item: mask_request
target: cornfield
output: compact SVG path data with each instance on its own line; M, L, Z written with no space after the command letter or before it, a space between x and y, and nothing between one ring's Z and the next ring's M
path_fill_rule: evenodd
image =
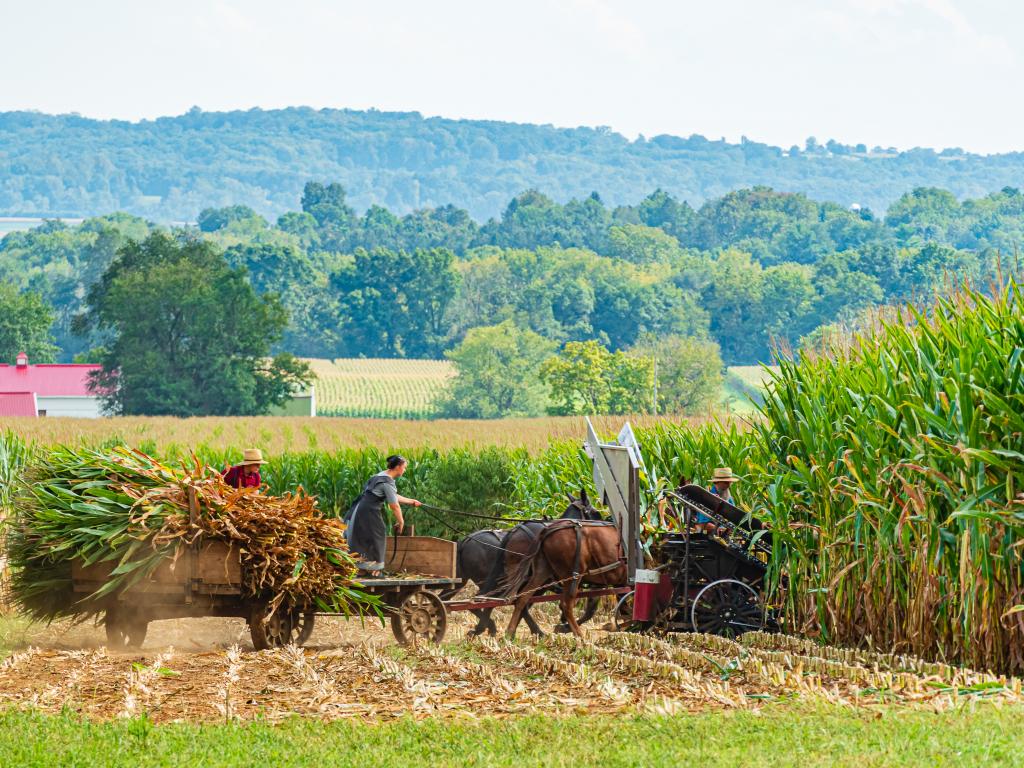
M776 532L775 569L788 573L787 615L804 631L831 641L920 654L1002 671L1024 670L1024 561L1024 320L1021 287L1013 281L989 295L968 288L923 312L908 308L879 320L873 331L816 357L784 362L772 379L751 439L757 444L745 467L755 486L752 498L772 521Z
M1013 281L987 294L968 288L924 310L907 308L882 318L862 335L800 360L785 359L768 376L767 394L751 422L641 420L636 429L650 473L644 485L665 487L683 479L706 482L715 466L729 466L745 480L734 488L738 503L773 525L775 547L770 569L774 601L784 604L787 629L816 640L1017 674L1024 669L1024 323L1021 287ZM399 491L435 505L463 511L558 514L564 507L565 492L591 486L589 463L581 449L582 419L505 422L359 422L369 430L357 439L353 422L329 422L354 430L330 446L311 443L272 453L264 475L275 494L303 486L331 513L345 510L388 451L406 452L412 463ZM156 443L160 433L174 438L160 441L161 455L183 457L194 447L201 460L219 467L238 459L246 443L266 448L273 440L249 440L264 424L309 425L307 420L119 420ZM412 515L419 532L450 537L480 524L463 518L425 519ZM25 456L18 437L0 438L0 456ZM110 421L105 438L131 440L134 431ZM600 419L598 430L613 435L622 419ZM52 435L36 431L33 445L53 443ZM39 431L56 423L40 420L29 426Z
M334 361L322 360L308 360L317 376L316 385L318 412L325 416L415 419L429 418L433 411L433 404L455 373L451 363L445 360L370 359L339 359Z
M170 417L120 417L97 419L54 418L0 418L0 433L7 431L29 443L37 445L80 445L95 446L127 444L151 454L165 456L184 456L197 449L240 452L244 447L257 447L270 454L327 451L374 446L388 451L422 449L442 450L486 446L521 448L535 454L544 451L552 441L567 440L579 441L585 430L583 417L556 417L492 420L442 420L420 421L394 419L281 417L201 417L181 419ZM613 436L622 424L623 416L594 418L597 428ZM659 423L667 417L641 416L630 417L634 425L644 426ZM705 419L693 418L684 423L701 424Z

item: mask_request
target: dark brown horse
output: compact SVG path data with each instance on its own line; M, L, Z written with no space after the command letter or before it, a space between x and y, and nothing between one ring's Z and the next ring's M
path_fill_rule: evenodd
M517 626L532 597L549 588L561 586L561 611L572 632L579 637L582 633L574 615L574 608L580 586L584 582L597 585L624 586L627 582L627 566L619 532L614 523L573 520L559 520L547 524L539 534L537 544L508 577L504 592L507 597L516 598L514 610L506 632L508 638L514 637Z
M535 547L539 534L550 520L525 521L511 529L502 531L486 530L472 533L458 543L456 576L463 583L441 594L442 600L450 600L471 581L477 585L479 596L494 595L500 591L507 577ZM581 489L579 499L568 493L569 505L560 519L602 520L602 516L591 504L585 489ZM477 616L478 625L467 633L472 636L487 632L493 636L498 631L492 617L493 608L470 610ZM578 623L582 623L593 617L598 605L596 597L587 602L586 608ZM536 636L544 634L526 607L522 617ZM571 631L564 617L562 623L556 626L555 632Z

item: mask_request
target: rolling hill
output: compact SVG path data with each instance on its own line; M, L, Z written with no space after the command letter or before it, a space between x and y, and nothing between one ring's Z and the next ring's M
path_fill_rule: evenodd
M306 180L337 181L344 185L358 210L378 203L398 213L450 204L467 210L480 221L499 214L514 195L533 187L561 202L596 192L610 205L632 204L658 187L695 206L737 188L765 185L847 205L858 203L879 211L912 187L940 186L961 197L982 195L1019 182L1024 172L1024 153L980 156L955 150L873 148L808 141L805 147L780 148L744 139L741 143L665 135L631 140L606 128L571 128L490 121L425 118L418 113L299 108L206 113L196 108L183 115L136 122L95 120L79 116L16 112L0 113L0 216L90 216L122 210L159 221L194 221L203 208L244 204L271 218L295 208Z

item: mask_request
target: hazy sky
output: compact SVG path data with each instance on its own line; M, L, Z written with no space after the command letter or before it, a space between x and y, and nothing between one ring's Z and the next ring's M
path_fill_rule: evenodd
M207 111L297 105L419 111L423 114L565 125L607 125L629 136L697 133L736 140L741 136L780 145L802 144L806 137L888 146L958 146L980 152L1024 150L1024 1L1002 0L710 0L706 2L614 0L347 2L343 0L177 0L168 3L143 0L0 0L0 110L23 109L133 119L179 114L196 104Z

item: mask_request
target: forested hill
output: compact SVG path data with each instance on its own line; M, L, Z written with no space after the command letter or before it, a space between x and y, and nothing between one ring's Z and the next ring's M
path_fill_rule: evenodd
M467 210L480 221L499 214L512 196L532 187L561 202L596 192L610 205L633 203L643 193L658 187L695 206L737 188L759 185L883 211L909 188L939 186L961 197L978 197L1007 185L1018 186L1024 173L1024 153L983 156L952 150L917 149L904 151L808 141L803 148L779 148L745 140L738 144L665 135L632 141L605 128L572 128L422 117L419 113L295 109L217 113L194 109L185 115L135 123L21 112L0 113L0 215L87 216L121 210L161 221L194 221L203 208L244 204L269 217L294 209L309 178L342 182L357 210L378 204L398 213L450 204Z

